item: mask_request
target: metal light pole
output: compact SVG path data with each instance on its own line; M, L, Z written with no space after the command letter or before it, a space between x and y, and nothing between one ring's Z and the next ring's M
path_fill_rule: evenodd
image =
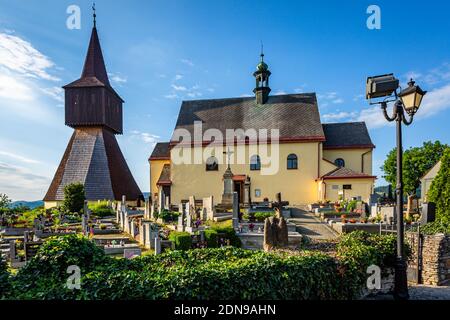
M412 80L408 83L408 87L402 91L397 95L398 80L394 78L392 74L368 78L367 87L367 95L368 99L381 97L390 96L394 93L396 98L393 110L393 115L389 116L387 112L387 101L380 102L385 118L390 122L396 121L397 166L396 179L396 203L397 237L397 253L395 267L395 279L394 298L398 300L407 300L409 297L407 281L407 265L404 252L403 193L403 176L402 172L403 168L402 123L407 126L411 125L415 114L419 108L426 91L424 91ZM408 120L405 112L410 116Z
M383 113L386 119L391 122L396 120L397 148L396 197L396 209L397 231L397 253L395 267L395 287L394 294L396 299L403 300L407 300L409 297L407 282L407 267L404 255L404 234L403 211L403 188L402 161L403 157L402 136L402 122L406 125L410 125L413 120L413 114L407 121L403 109L403 104L400 100L396 100L394 107L394 113L392 117L389 116L386 109L388 104L382 102L382 107Z

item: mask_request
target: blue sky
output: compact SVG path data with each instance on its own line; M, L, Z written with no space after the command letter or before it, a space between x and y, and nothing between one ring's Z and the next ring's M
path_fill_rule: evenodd
M254 86L252 74L259 59L260 41L264 42L266 60L272 72L271 83L272 93L317 92L323 121L333 122L366 120L375 145L374 172L381 177L379 168L386 154L395 144L395 129L386 123L378 107L369 106L363 98L366 76L392 72L404 83L412 74L423 89L430 91L412 126L405 129L404 138L405 148L429 140L450 141L448 126L450 106L450 18L450 3L442 1L269 1L196 0L176 1L115 1L97 0L98 28L107 67L113 85L126 102L124 106L124 135L117 138L137 182L143 191L149 191L148 157L156 141L164 141L170 138L182 100L233 97L251 94ZM16 200L34 200L43 198L73 130L64 126L63 96L60 87L78 78L81 72L92 26L91 1L61 1L40 0L16 1L0 0L0 182L0 193L6 193ZM81 30L70 30L66 28L67 7L73 4L81 6ZM377 4L381 10L381 30L369 30L366 26L367 6Z

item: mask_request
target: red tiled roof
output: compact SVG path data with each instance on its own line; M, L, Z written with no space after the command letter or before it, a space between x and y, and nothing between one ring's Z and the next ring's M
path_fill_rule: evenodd
M335 169L322 176L321 179L342 179L347 178L345 179L365 178L369 178L376 179L376 176L372 176L367 174L354 171L350 169L344 167L340 167L340 168Z

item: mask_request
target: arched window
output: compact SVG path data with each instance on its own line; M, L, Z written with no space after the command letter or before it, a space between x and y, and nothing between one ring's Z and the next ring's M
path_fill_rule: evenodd
M218 171L218 159L213 156L211 157L209 157L206 162L206 171Z
M334 163L335 163L336 166L341 167L345 167L345 161L341 158L337 158L339 159L336 159Z
M298 169L298 159L297 155L293 154L289 154L287 158L287 169Z
M250 170L254 171L261 170L261 161L259 156L257 155L253 155L250 160Z

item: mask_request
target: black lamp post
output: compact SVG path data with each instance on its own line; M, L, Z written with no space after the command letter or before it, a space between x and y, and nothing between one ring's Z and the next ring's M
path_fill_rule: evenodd
M404 251L403 195L402 158L403 158L402 137L402 123L408 126L412 123L415 114L419 108L426 91L424 91L411 79L407 88L403 90L397 95L398 80L391 75L368 78L367 85L367 99L390 96L394 93L395 95L393 115L389 116L387 112L387 101L381 102L381 108L386 119L390 122L396 121L397 142L396 201L397 239L397 252L395 268L395 280L394 297L398 300L405 300L409 298L407 282L407 266ZM405 112L409 115L408 119Z

